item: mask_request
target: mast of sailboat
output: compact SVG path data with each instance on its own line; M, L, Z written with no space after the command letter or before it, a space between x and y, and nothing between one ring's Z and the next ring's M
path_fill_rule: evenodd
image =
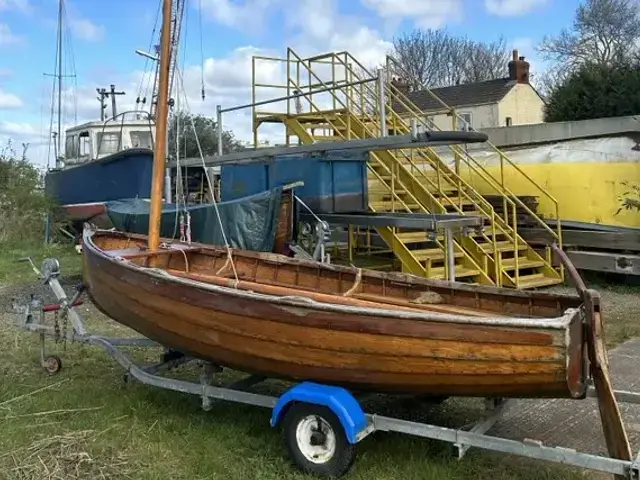
M164 181L167 147L168 100L169 92L169 76L171 65L171 34L172 0L163 0L163 7L160 52L159 80L156 116L156 139L154 149L154 159L151 192L148 238L148 247L150 251L156 251L159 245Z
M58 11L58 59L57 71L58 81L58 108L57 117L56 154L55 163L57 168L60 162L59 159L61 156L61 141L62 135L61 130L62 98L61 94L62 90L62 30L63 4L63 0L59 0Z

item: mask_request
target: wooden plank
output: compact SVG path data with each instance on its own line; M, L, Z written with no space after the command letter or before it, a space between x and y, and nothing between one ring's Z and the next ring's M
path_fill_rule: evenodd
M587 343L591 372L596 392L605 441L610 457L628 461L632 460L631 448L626 430L614 392L609 373L607 352L604 342L604 330L599 293L589 290L585 299L585 305L589 321L589 331ZM615 476L616 480L624 480L624 476Z
M640 252L640 232L612 232L581 230L574 230L562 229L563 247L572 246L616 250L627 250ZM538 244L547 245L553 242L553 238L550 232L542 228L519 228L518 231L523 238L530 244Z

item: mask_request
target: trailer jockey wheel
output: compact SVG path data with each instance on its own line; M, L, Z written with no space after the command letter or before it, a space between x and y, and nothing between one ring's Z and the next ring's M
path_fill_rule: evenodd
M328 407L301 403L297 403L290 406L283 420L283 428L286 445L291 458L303 472L322 476L339 477L345 474L352 467L356 454L355 445L348 442L341 423L334 413Z
M46 372L52 375L56 374L60 371L62 367L62 363L60 358L56 355L51 355L46 357L43 361L42 365Z

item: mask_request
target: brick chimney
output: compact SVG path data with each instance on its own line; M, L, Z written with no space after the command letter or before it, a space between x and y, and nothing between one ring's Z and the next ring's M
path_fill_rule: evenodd
M508 64L509 74L509 78L516 81L518 83L529 84L530 67L530 63L526 61L524 56L518 56L518 50L514 48L513 52L513 56L512 60Z

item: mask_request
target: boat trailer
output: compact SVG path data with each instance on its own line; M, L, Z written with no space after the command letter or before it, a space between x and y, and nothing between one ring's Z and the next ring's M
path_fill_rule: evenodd
M180 352L165 348L159 363L152 365L137 365L119 348L126 346L164 348L147 338L109 338L88 333L77 307L83 303L84 285L77 285L75 294L69 297L60 283L60 267L57 259L45 258L39 270L29 258L25 258L46 285L50 287L59 303L46 305L33 295L27 304L13 304L17 327L40 335L40 365L50 374L56 374L62 367L61 359L55 355L47 355L44 338L99 345L126 370L125 381L133 379L145 384L201 397L202 407L205 411L211 410L216 399L264 407L271 410L270 425L282 429L287 450L293 462L304 472L324 476L342 476L349 471L355 459L357 443L375 431L395 432L447 442L456 447L459 460L472 447L542 460L613 474L616 479L640 480L640 453L633 459L626 460L579 452L569 448L547 446L532 440L521 441L492 436L486 433L500 418L504 408L510 400L498 398L485 399L486 417L469 427L452 428L389 417L365 412L358 398L344 388L307 381L295 385L277 397L250 392L249 388L267 379L260 376L251 375L223 386L211 385L214 375L222 371L221 367L184 355ZM191 362L199 363L201 370L199 383L165 377L161 373ZM616 402L640 404L640 393L614 390ZM588 388L587 396L594 397L598 394L592 383ZM51 312L56 316L54 325L48 324L46 318ZM62 332L59 325L60 317L63 321Z

